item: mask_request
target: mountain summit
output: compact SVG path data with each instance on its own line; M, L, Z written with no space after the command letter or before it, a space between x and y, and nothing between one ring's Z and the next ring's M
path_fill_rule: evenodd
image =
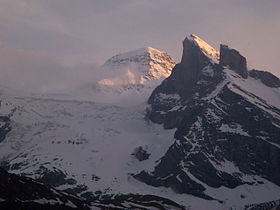
M143 82L146 80L158 79L165 78L169 76L173 67L174 67L175 63L169 55L165 52L156 49L151 47L143 48L116 55L109 59L105 62L104 67L114 67L116 68L133 67L133 65L136 65L137 70L142 74L141 77L142 80L139 82Z
M187 50L186 47L187 43L192 42L199 47L204 54L209 57L217 61L219 60L220 55L219 51L218 51L211 46L195 34L191 34L190 36L185 39L183 45L184 43L184 49Z
M98 81L97 85L97 89L102 90L108 90L120 92L120 93L126 90L139 90L145 88L151 89L156 87L160 82L171 74L171 71L175 64L171 57L166 53L150 47L148 47L116 55L111 58L107 60L103 66L104 70L113 70L113 74L116 74L112 77L108 78Z

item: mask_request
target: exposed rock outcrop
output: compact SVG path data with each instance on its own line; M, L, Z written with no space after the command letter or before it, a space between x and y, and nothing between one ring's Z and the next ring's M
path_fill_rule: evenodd
M141 146L136 148L135 148L134 152L131 154L137 158L137 160L142 161L147 160L149 158L150 154Z
M164 123L165 128L173 128L179 125L182 119L182 115L178 113L183 111L184 104L185 104L197 97L201 97L205 96L214 90L215 86L222 80L222 75L217 63L219 56L219 52L195 35L191 35L183 41L183 55L180 63L174 67L170 76L162 82L163 83L154 90L149 98L148 103L151 104L151 109L147 110L147 114L152 121L158 123ZM199 81L200 85L196 85ZM176 110L173 109L177 106ZM152 110L158 110L156 111L150 111Z
M246 58L240 54L237 50L229 48L227 45L220 45L220 66L223 67L227 66L232 70L239 74L240 75L244 78L248 78L248 74L247 63Z
M16 209L29 210L46 209L69 210L73 209L88 210L90 209L89 204L82 200L69 194L64 193L39 183L31 179L17 176L17 175L7 173L7 172L0 168L0 209L18 210Z

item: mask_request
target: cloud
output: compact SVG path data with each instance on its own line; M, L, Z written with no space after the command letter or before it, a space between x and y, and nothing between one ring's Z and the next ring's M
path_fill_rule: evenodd
M102 78L104 74L98 66L92 64L87 66L86 64L68 67L63 65L56 59L50 55L44 52L27 50L22 50L7 48L0 48L0 74L1 72L0 82L1 86L5 86L17 90L24 90L25 92L36 93L41 93L70 90L87 83L92 83L97 80Z
M103 79L113 78L117 77L124 80L127 79L127 73L129 69L132 73L135 71L133 65L128 68L118 69L107 66L99 66L95 64L82 64L67 66L53 56L43 51L25 50L9 48L0 48L0 87L6 87L12 90L18 94L43 93L47 94L58 93L62 93L71 94L72 91L78 91L81 89L85 88L90 91L92 86Z

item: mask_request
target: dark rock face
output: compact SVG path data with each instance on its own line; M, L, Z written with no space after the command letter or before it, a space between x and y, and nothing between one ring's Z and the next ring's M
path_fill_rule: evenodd
M256 79L258 79L264 84L269 87L276 88L280 87L280 79L273 75L272 73L264 71L256 70L255 69L250 71L249 72L250 77L252 77Z
M14 114L15 113L17 108L13 106L13 105L9 103L4 101L5 100L0 99L0 144L5 139L7 134L12 130L11 123L11 118ZM4 108L4 113L2 113L2 111Z
M134 156L140 161L143 161L148 159L150 155L150 153L149 155L145 149L144 150L142 146L139 147L135 148L134 152L131 154Z
M264 202L266 203L256 204L246 205L244 210L279 210L280 208L280 200L274 200L276 201Z
M144 171L134 175L135 178L153 186L162 186L169 187L178 193L188 193L208 199L215 199L205 193L205 186L216 188L222 187L233 188L244 184L253 185L263 184L253 176L259 176L280 186L280 148L276 145L280 145L280 109L270 105L256 95L250 93L227 78L230 71L223 70L222 66L228 66L243 78L233 76L243 80L248 77L246 59L236 51L223 46L220 64L216 65L210 59L200 62L201 52L196 58L197 48L184 44L184 53L182 62L176 65L171 76L164 81L160 86L156 88L149 99L150 107L147 111L147 118L153 122L163 124L165 128L177 128L174 136L175 142L158 162L153 171ZM190 82L181 75L186 75L195 73ZM247 175L253 178L249 180L243 177ZM193 61L198 65L186 64ZM241 95L232 90L237 90L242 93ZM252 103L258 99L259 103ZM193 52L186 53L187 49ZM187 68L195 68L190 70Z
M241 55L237 50L229 48L228 46L224 45L220 45L220 66L229 66L231 70L233 70L244 78L248 78L248 74L247 63L246 58Z
M90 209L88 204L84 201L78 198L68 194L64 193L58 191L53 188L48 187L33 180L28 178L20 177L16 175L7 173L7 172L0 168L0 209L7 209L16 210L20 209L24 210L51 209L67 210L74 209L79 209L83 210Z
M102 197L92 196L86 201L65 192L62 192L46 185L37 182L32 179L18 176L13 174L11 174L0 168L0 209L19 210L39 210L37 209L47 210L51 209L58 210L72 210L77 209L81 210L98 209L148 209L173 209L184 210L184 207L168 199L152 195L133 195L135 194L104 196Z
M117 195L113 196L113 198L110 196L104 197L99 199L99 205L97 202L95 205L102 208L103 209L119 209L128 210L136 209L151 210L149 209L167 210L171 209L178 210L184 210L188 209L184 207L171 200L157 196L153 195L142 195L128 194L126 195Z
M214 63L209 57L205 55L199 47L193 40L186 38L183 43L184 50L181 62L174 67L170 76L162 82L163 83L154 90L149 98L148 102L151 106L151 109L156 111L147 110L147 114L148 118L157 123L164 123L164 128L173 128L180 124L182 117L178 112L182 111L181 109L177 110L175 114L168 111L180 104L182 105L192 98L197 96L194 94L200 94L199 97L203 97L210 93L213 89L222 79L222 75L220 69L218 68L218 64ZM162 115L163 112L167 112L167 115ZM200 80L201 84L197 85ZM207 83L213 84L211 86Z
M38 181L52 186L55 187L66 184L72 185L77 183L76 180L67 178L67 176L60 170L55 168L51 171L48 169L42 166L40 166L40 169L36 173L38 176L40 173L40 177L37 178Z
M194 40L187 38L183 41L183 53L181 61L182 68L184 68L184 70L185 74L181 74L181 75L186 82L190 81L195 82L198 78L201 73L201 71L206 65L210 63L210 61L208 57L204 54Z
M149 103L151 103L154 95L158 92L169 94L177 93L181 96L186 98L190 96L195 85L199 78L203 76L203 68L209 65L213 65L210 59L202 52L197 44L192 40L186 38L183 42L183 47L184 47L182 59L181 58L181 63L177 64L172 71L171 75L159 86L155 90L149 100Z
M11 131L10 121L9 117L5 116L0 116L0 124L1 122L0 131L0 142L1 142L5 139L7 134Z
M232 93L229 89L225 88L221 93L215 102L221 107L219 109L209 102L201 105L190 105L179 115L184 116L175 134L175 139L177 139L162 158L152 173L143 171L139 174L135 175L135 178L153 186L163 186L172 188L175 192L182 193L187 193L206 198L210 198L202 192L206 189L199 183L201 182L216 188L223 186L230 188L234 188L243 184L255 184L256 182L242 181L242 174L260 175L280 186L280 153L279 148L270 144L271 141L279 144L279 137L280 131L279 127L273 125L272 122L279 124L279 120L273 118L249 103L236 94ZM222 132L221 128L225 125L229 125L233 129L240 125L245 132L244 134L240 133ZM236 172L233 173L221 170L226 162L231 162L237 167ZM221 118L215 122L211 115ZM262 138L266 138L269 141L263 141ZM195 177L199 182L190 177ZM248 110L244 107L251 107Z
M52 170L49 169L43 166L40 166L38 170L35 171L36 177L36 181L38 181L47 185L49 185L53 187L56 187L67 184L70 185L76 185L77 183L77 181L76 180L72 178L68 178L66 174L64 172L59 169L55 167L52 167ZM1 162L0 165L2 168L8 171L11 170L16 170L20 169L26 165L26 162L23 162L14 164L10 164L7 162ZM26 174L22 173L21 175L25 176L29 176L32 174Z

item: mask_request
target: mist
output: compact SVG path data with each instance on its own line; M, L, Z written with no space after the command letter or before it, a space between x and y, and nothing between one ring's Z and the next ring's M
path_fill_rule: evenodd
M112 77L122 73L122 69L115 73L113 69L102 67L95 64L78 64L69 66L64 64L58 59L46 52L14 49L8 48L0 48L0 70L1 74L0 81L0 86L9 88L19 93L41 93L70 92L88 84L93 84L96 82L105 78Z

